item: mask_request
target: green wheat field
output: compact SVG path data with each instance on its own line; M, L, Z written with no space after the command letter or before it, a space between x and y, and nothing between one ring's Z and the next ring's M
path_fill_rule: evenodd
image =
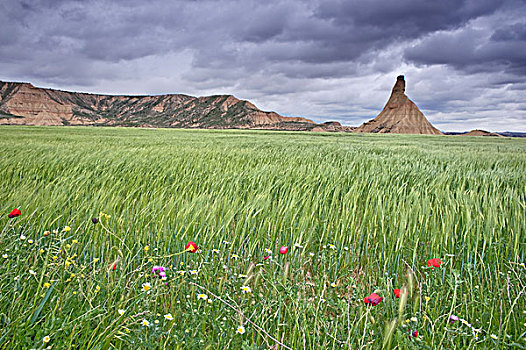
M368 135L285 132L69 127L32 127L0 126L0 349L467 349L526 348L526 139L447 136ZM189 241L195 242L198 252L186 250ZM14 209L22 211L20 216L7 218Z

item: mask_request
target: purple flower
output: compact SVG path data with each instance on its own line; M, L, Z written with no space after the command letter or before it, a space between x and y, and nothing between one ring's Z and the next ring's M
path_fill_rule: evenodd
M459 317L455 315L451 315L449 318L450 322L453 323L454 323L459 320Z
M97 224L98 222L98 218L95 217L91 219L91 220L93 224Z

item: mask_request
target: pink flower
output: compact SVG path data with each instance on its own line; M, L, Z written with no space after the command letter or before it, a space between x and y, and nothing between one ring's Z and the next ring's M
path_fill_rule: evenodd
M418 330L413 330L415 331L412 331L411 335L415 338L419 337L418 336Z
M270 255L268 255L263 258L265 260L266 260L270 258Z
M289 247L287 246L282 246L280 249L280 254L286 254L288 251Z
M162 272L166 270L166 268L162 266L154 266L152 269L152 273L156 274L154 273L158 272Z

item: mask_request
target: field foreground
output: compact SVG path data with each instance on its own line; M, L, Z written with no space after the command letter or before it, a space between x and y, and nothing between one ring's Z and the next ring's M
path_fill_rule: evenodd
M0 126L0 349L289 349L377 349L526 348L526 140L436 136L376 135L69 127L34 127ZM189 240L197 243L198 252L185 251ZM7 218L14 207L22 211L19 217ZM282 246L290 247L285 254L279 254Z

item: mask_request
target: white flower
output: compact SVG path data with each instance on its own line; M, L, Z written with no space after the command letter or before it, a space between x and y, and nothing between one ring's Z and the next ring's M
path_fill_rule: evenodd
M247 278L248 276L244 274L238 274L238 278Z
M242 286L241 289L243 293L251 293L251 288L248 286Z
M295 243L294 246L294 248L297 248L302 249L304 247L298 243Z
M196 270L191 270L189 271L191 275L197 275L198 273L198 271Z
M243 325L241 325L237 328L236 333L240 334L244 334L245 333L245 329Z
M490 337L495 340L499 340L498 339L497 335L493 334L491 334Z
M414 322L417 322L419 320L415 317L411 317L411 319L410 320Z
M272 255L272 250L267 248L266 250L265 248L266 253L270 255L271 253Z
M125 310L123 309L118 309L118 314L122 316L125 312Z
M19 238L21 239L19 240L25 240L26 238L26 236L22 234L22 236L21 234Z
M337 286L336 283L334 283L334 282L329 285L334 288Z
M143 326L148 327L150 324L148 320L144 319L143 318L142 324Z
M34 275L36 275L36 272L30 269L29 272L29 274Z
M148 282L142 284L142 290L148 294L151 292L151 284Z
M344 246L344 250L347 251L350 249L346 246L345 248Z
M7 254L3 254L2 256L5 260L6 258L7 260L8 256Z
M212 252L218 254L221 252L217 249L213 249Z
M171 320L169 321L173 320L173 315L172 317L171 313L167 313L169 314L165 314L164 317L166 320Z
M49 336L45 336L42 341L44 342L42 343L48 343L50 341L50 337Z
M337 249L336 248L336 246L332 244L329 244L328 247L333 250Z
M231 258L235 260L239 259L239 256L236 254L232 254Z
M197 300L207 300L208 298L209 297L205 294L198 294L197 298L199 299Z

